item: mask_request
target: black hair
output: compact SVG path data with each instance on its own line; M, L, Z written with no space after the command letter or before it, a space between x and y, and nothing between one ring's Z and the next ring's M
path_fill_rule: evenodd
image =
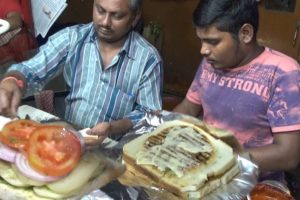
M136 11L142 7L142 0L130 0L130 6L131 10Z
M245 23L247 23L253 26L254 36L256 36L259 24L259 19L258 4L256 0L198 0L200 1L197 6L193 14L193 22L194 26L201 28L205 28L212 25L216 27L218 30L231 33L232 35L237 36L240 29Z

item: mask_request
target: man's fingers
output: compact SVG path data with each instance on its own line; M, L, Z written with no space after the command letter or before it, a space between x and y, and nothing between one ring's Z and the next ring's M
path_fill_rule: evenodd
M1 87L0 90L0 112L1 114L6 116L11 117L17 116L17 109L20 104L22 96L21 91L19 90L13 90L11 91Z
M10 104L8 92L5 89L1 88L0 89L0 113L4 115L8 115L11 111L10 110L11 107Z
M17 115L17 108L19 107L21 100L22 95L21 92L14 92L13 96L12 97L11 103L11 107L10 109L13 115L14 114L16 117Z
M98 139L88 139L84 138L85 147L88 149L99 147L103 142L105 138L106 137L100 137L102 136L98 137Z

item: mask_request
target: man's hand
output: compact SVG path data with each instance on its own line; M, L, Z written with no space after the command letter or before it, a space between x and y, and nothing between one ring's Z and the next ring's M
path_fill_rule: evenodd
M104 140L107 137L111 134L111 124L107 122L101 122L103 123L99 123L95 126L86 132L88 133L86 134L95 135L99 138L95 139L87 140L86 142L87 146L91 146L100 145Z
M6 116L10 117L14 117L17 116L17 109L20 104L22 96L22 92L15 80L11 79L9 79L2 81L0 84L0 114Z
M118 135L121 134L121 135L124 134L130 130L133 126L131 120L127 119L122 119L118 120L109 122L102 122L95 125L94 127L87 131L87 134L93 135L97 135L99 137L96 139L85 139L85 143L88 149L89 148L93 148L98 146L103 142L106 137L116 134Z

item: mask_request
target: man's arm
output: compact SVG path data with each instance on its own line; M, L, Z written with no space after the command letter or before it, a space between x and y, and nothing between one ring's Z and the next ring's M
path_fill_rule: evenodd
M159 61L155 63L150 62L152 66L145 67L148 69L142 74L142 78L140 82L138 82L139 86L138 85L138 90L135 98L136 98L134 106L132 109L132 111L124 116L125 120L126 118L130 119L133 125L135 124L144 117L145 112L149 112L159 110L163 109L162 108L162 79L163 75L162 70L162 65L161 61L157 58L154 58Z
M186 98L172 110L174 111L172 112L176 112L197 117L200 115L202 115L202 106L193 103Z
M300 131L293 132L288 132L278 133L274 134L274 143L266 146L257 148L249 149L250 154L255 163L257 163L261 171L285 170L289 170L297 167L299 163L300 159Z

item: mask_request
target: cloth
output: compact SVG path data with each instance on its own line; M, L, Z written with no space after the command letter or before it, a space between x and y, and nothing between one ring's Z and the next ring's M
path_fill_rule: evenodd
M27 55L29 55L28 51L35 48L37 45L36 41L32 34L28 32L27 27L23 27L5 33L1 35L0 36L0 63L3 63L8 62L12 60L19 62L24 60L30 56ZM8 13L11 12L20 12L23 17L25 13L22 12L22 8L18 0L0 0L0 16L1 20L6 18Z
M18 34L21 30L21 28L17 28L17 29L4 33L0 35L0 46L2 46L10 42L10 40Z
M202 105L204 111L203 120L213 126L229 130L234 134L242 145L246 148L264 146L273 142L273 135L282 132L300 130L300 75L299 66L296 61L281 53L266 47L264 52L245 66L228 70L215 69L204 60L201 64L190 87L186 96L188 100L196 104Z
M19 0L0 0L0 17L1 19L5 19L8 13L11 12L17 12L22 13L22 10L20 5Z
M18 12L22 14L21 6L20 5L18 0L8 0L10 1L4 0L0 0L0 19L5 19L10 12ZM6 44L16 35L20 32L21 28L18 28L18 29L10 31L4 34L0 35L0 46L2 46Z
M66 106L65 119L81 127L91 127L97 124L98 122L116 120L124 118L129 118L134 124L142 118L145 111L156 110L161 109L162 73L162 61L158 52L155 48L136 32L131 32L120 52L115 56L109 66L105 69L103 69L99 48L93 24L89 23L65 28L49 38L47 43L39 48L39 52L36 56L29 60L12 66L8 71L17 70L24 74L27 78L29 96L41 90L46 83L62 71L66 82L70 88L70 92L66 99Z
M56 114L54 106L54 91L52 90L44 90L38 93L34 94L34 97L36 105L37 108L51 114L56 115Z

